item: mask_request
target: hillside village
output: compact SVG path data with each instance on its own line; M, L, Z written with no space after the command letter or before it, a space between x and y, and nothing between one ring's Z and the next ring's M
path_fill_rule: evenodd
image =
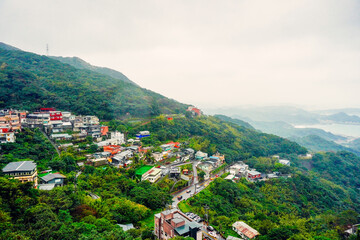
M210 156L207 152L197 151L188 147L184 143L169 141L158 146L143 146L142 141L152 134L148 131L140 131L133 137L128 137L118 131L110 131L108 126L100 123L98 116L78 116L66 111L59 111L53 108L42 108L35 112L31 112L5 109L0 111L0 121L1 143L15 143L17 133L26 128L32 129L37 128L48 138L59 153L68 148L72 148L80 153L82 148L89 148L92 153L83 153L83 161L77 161L78 171L77 176L81 174L85 166L102 167L111 166L116 168L131 169L136 165L135 178L139 181L148 181L153 184L168 178L183 183L176 188L172 188L174 196L178 203L183 199L181 194L186 192L188 197L201 191L201 187L197 190L195 185L202 182L208 184L222 174L227 174L224 179L236 182L243 178L250 182L261 181L282 177L291 177L291 175L278 172L270 173L262 173L257 171L241 161L230 165L226 163L225 155L218 152ZM2 173L23 183L32 181L34 188L47 191L67 184L67 178L63 173L49 169L38 170L35 161L9 162L2 170ZM168 218L168 213L163 212L155 215L155 235L160 239L167 239L167 235L173 237L177 235L182 236L190 236L196 239L203 239L201 223L205 220L194 214L185 214L178 210L176 218L171 211L172 217ZM223 239L221 235L210 226L205 229L204 237ZM161 218L172 219L184 219L175 221L175 229L170 221L168 227L161 224ZM201 110L190 106L188 112L195 117L202 115ZM290 167L290 161L273 156L278 159L278 163ZM251 228L243 228L244 233L238 232L246 239L253 239L257 234L250 238L243 234ZM174 116L169 116L166 120L174 122ZM90 193L91 198L98 199L97 195ZM188 226L188 231L180 230ZM139 165L140 162L145 164Z

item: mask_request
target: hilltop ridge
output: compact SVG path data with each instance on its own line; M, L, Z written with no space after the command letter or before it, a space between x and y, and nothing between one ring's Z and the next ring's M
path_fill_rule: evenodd
M144 117L162 114L184 113L188 105L180 103L147 89L142 88L126 80L125 75L123 79L116 78L87 69L79 69L49 57L19 50L14 51L14 48L3 43L0 47L0 107L7 107L28 110L35 110L41 107L54 107L60 109L67 109L78 114L94 114L98 116L102 119L113 119L128 116Z

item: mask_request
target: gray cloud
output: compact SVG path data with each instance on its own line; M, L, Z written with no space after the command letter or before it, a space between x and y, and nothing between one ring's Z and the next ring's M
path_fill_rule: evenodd
M77 56L95 65L111 67L122 72L142 86L183 102L204 106L229 106L249 104L292 104L327 107L360 107L358 89L360 89L360 17L359 12L360 2L355 0L316 0L287 0L265 1L251 0L241 1L237 0L221 1L213 0L185 1L118 1L22 0L1 0L0 5L0 40L28 51L45 54L46 44L50 44L50 55Z

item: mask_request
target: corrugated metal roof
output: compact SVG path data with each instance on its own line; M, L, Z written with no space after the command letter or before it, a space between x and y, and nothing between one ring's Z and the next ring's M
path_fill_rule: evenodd
M63 179L67 178L63 175L58 173L51 173L47 175L46 175L40 178L46 182L50 181L54 179Z
M233 226L234 227L239 231L241 232L246 236L251 239L259 235L259 232L256 230L252 228L244 222L240 221L238 221L234 223Z
M51 190L55 188L55 184L54 183L52 184L39 184L38 187L39 190L48 190L46 191Z
M23 161L19 162L12 162L8 164L3 168L3 172L12 172L16 171L20 172L27 171L33 171L36 167L36 163L35 163L32 161Z

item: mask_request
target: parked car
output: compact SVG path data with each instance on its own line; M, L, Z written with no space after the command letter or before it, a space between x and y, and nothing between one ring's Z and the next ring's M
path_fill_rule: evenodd
M191 193L191 190L187 190L186 193Z
M214 232L208 232L209 235L213 237L216 237L218 235Z
M177 199L180 200L184 197L181 196L178 196Z
M214 231L214 228L211 226L207 226L207 230L212 231Z

